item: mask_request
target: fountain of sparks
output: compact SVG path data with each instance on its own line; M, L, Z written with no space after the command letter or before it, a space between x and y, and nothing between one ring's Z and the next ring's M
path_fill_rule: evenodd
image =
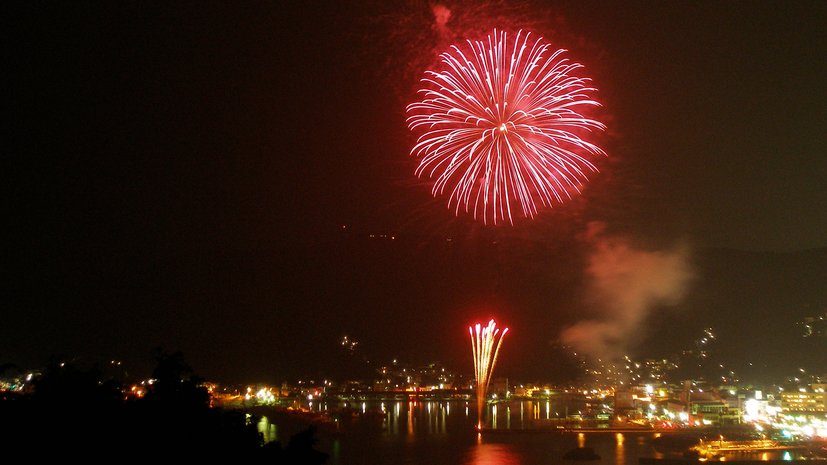
M473 327L469 327L473 354L478 416L478 422L477 426L478 430L482 430L482 413L485 402L486 394L502 340L509 328L505 328L500 334L500 330L496 328L496 324L492 318L484 329L479 323Z

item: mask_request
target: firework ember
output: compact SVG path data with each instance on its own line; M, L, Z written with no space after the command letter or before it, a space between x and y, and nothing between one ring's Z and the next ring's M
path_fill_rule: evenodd
M469 327L474 363L474 368L478 413L478 428L482 429L482 415L486 394L502 340L509 328L505 328L500 335L493 318L489 322L487 327L483 328L478 324L473 327ZM496 348L493 347L496 341ZM499 333L499 340L497 337Z
M432 191L435 196L450 190L448 205L458 214L461 208L486 222L513 221L512 208L530 218L536 216L538 205L547 206L562 202L580 189L587 179L586 172L597 171L587 156L606 155L604 151L579 136L594 130L605 130L604 124L582 115L584 108L600 105L587 95L595 89L589 85L589 79L572 75L581 65L561 58L564 50L553 51L542 39L529 40L530 35L519 32L513 41L508 40L507 33L495 31L486 41L468 42L465 50L455 47L440 56L444 71L427 71L422 81L428 87L420 90L423 99L407 106L409 129L421 133L410 154L421 158L416 174L436 178Z

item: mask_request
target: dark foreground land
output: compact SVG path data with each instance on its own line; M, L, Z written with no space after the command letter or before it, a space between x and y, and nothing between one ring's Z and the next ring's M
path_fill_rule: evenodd
M165 460L213 463L224 460L240 461L257 460L280 464L321 464L327 462L327 455L315 449L315 431L311 428L293 435L287 444L272 442L265 444L256 427L256 418L239 410L227 410L210 407L210 395L197 379L185 379L181 376L187 368L178 355L162 357L153 377L157 380L145 396L138 398L125 397L121 385L114 381L100 382L94 370L82 371L70 366L55 365L49 368L30 393L0 393L0 457L6 460L57 459L63 461L74 458L94 463L127 463Z

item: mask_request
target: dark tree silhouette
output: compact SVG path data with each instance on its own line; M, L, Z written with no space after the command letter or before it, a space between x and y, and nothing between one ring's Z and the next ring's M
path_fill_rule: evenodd
M155 381L143 399L127 399L119 382L115 380L101 381L101 372L95 367L85 370L71 363L60 363L55 359L36 382L33 393L0 396L0 456L11 462L18 459L29 461L36 456L39 461L81 459L87 462L112 462L134 457L157 462L250 462L264 458L272 464L323 464L327 459L327 455L314 449L314 430L308 430L295 435L284 450L278 442L265 446L261 435L256 429L256 418L238 410L225 410L211 407L209 394L179 351L171 354L158 350L154 353L157 365L153 373Z

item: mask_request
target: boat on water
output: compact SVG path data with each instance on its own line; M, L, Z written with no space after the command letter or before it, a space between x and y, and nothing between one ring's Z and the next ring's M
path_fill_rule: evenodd
M727 441L723 440L713 441L702 441L688 450L697 453L699 458L709 460L736 460L740 457L747 459L754 457L768 459L772 456L777 456L781 459L785 458L790 461L793 457L800 458L812 458L813 454L805 447L801 445L786 443L781 443L777 441L765 439L761 440L739 441Z
M780 464L787 464L791 461L819 459L804 443L782 442L767 439L759 440L747 440L735 441L715 440L711 441L698 438L684 437L676 437L672 439L673 445L677 445L684 441L694 441L696 443L684 449L682 453L677 453L674 449L661 458L640 458L640 465L663 465L702 461L716 461L737 462L741 464L754 463L759 463L763 465ZM656 450L665 453L665 448L656 446Z
M639 465L686 465L690 463L702 463L699 461L694 461L683 458L639 458ZM736 462L740 465L752 464L769 465L789 465L794 461L786 460L773 460L733 459L735 460L730 459L725 462Z

